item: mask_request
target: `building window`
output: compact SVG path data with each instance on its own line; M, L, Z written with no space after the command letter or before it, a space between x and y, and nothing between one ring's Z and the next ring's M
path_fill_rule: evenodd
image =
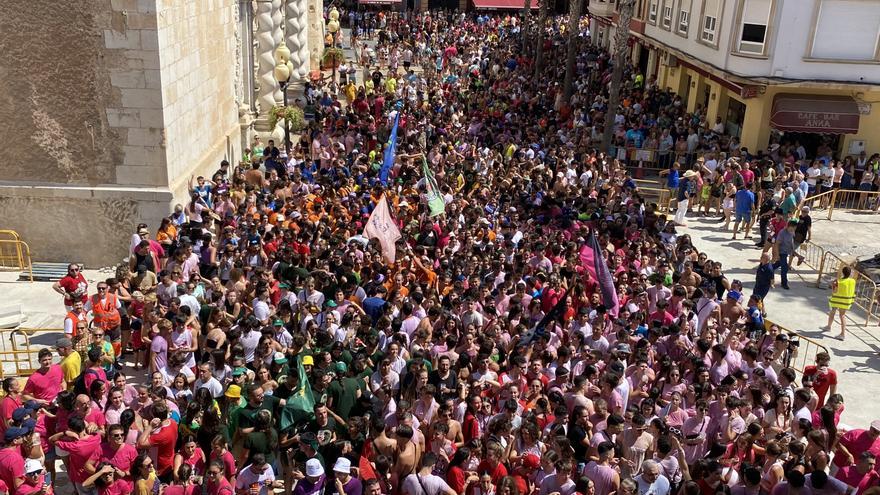
M648 19L652 24L656 24L657 18L657 7L658 7L656 2L652 1L649 5L649 10Z
M739 46L739 51L743 53L764 54L765 39L767 31L767 25L761 24L743 23Z
M671 29L672 17L673 10L671 5L664 5L663 9L663 13L662 26L666 29Z
M688 31L689 19L689 12L685 11L680 11L679 16L678 27L678 31L686 35Z
M704 17L703 27L701 37L702 40L709 43L714 43L716 38L716 27L717 19L716 17L708 15Z

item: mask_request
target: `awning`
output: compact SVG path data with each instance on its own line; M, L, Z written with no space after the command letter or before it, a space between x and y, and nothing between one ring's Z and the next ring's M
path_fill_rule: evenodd
M519 10L523 9L525 0L472 0L476 9L494 9ZM539 8L538 0L530 0L530 5L531 9L535 9Z
M786 94L780 94L775 97L770 118L770 126L780 131L797 132L839 134L857 134L859 129L860 115L858 105L852 98L844 96L821 96Z

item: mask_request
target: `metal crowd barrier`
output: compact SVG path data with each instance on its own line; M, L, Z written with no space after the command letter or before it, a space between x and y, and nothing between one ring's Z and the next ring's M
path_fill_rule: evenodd
M831 220L835 209L843 209L853 211L876 211L876 207L877 201L880 201L880 192L874 191L865 191L845 189L836 189L830 192L833 193L830 201L828 213L828 219Z
M40 366L38 355L40 348L31 345L31 337L39 332L63 333L63 329L20 329L0 331L0 379L12 376L26 378L35 372Z
M765 328L769 329L770 327L775 326L792 338L796 338L799 342L799 346L792 346L786 351L787 355L788 366L802 374L806 366L815 364L815 356L820 352L828 352L828 349L817 341L769 320L765 320Z
M878 287L871 277L855 269L853 265L848 263L830 251L826 251L823 255L819 266L816 286L820 288L830 287L831 283L837 279L844 266L850 266L852 270L852 277L856 280L854 305L865 313L865 325L870 325L872 318L880 319L880 305Z
M833 203L833 196L837 190L833 190L822 193L815 194L803 200L799 207L805 206L809 206L811 210L816 211L822 209L827 209L828 213L828 218L830 221L832 209L828 206Z
M18 233L12 230L0 230L0 269L14 269L22 271L27 271L31 282L34 282L30 248L27 243L23 241Z
M826 251L820 246L809 241L804 241L799 247L799 252L804 258L804 263L811 268L817 271L821 269L822 260Z
M660 211L667 206L670 200L670 192L668 189L639 186L638 190L641 196L652 202L656 202Z

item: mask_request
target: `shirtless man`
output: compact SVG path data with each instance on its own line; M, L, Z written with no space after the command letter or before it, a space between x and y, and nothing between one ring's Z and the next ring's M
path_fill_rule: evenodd
M413 442L413 429L407 425L402 425L397 428L395 433L397 449L396 452L397 456L394 465L392 466L391 481L392 486L398 486L409 475L414 473L421 454L418 444Z
M720 304L720 307L722 318L728 318L730 322L734 323L738 321L740 318L745 316L746 312L745 310L739 302L740 295L738 291L731 290L726 293L725 301Z
M595 413L593 401L586 396L590 383L585 375L579 375L574 377L573 385L573 389L565 395L565 403L569 411L574 410L574 407L579 406L585 407L591 416Z
M374 434L372 441L372 446L376 453L392 458L397 447L397 440L388 437L386 433L386 425L383 416L376 416L372 421L372 426Z
M683 265L683 270L679 279L679 283L687 288L689 294L700 285L702 278L700 275L693 271L693 265L691 261L686 261Z
M440 404L438 410L438 422L446 424L448 428L447 439L451 441L458 448L464 446L464 440L462 430L461 423L452 418L454 408L454 404L452 400L447 400Z

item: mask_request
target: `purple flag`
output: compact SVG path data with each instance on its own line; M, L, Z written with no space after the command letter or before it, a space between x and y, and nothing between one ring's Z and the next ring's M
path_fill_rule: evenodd
M595 272L595 276L601 291L603 305L607 308L607 314L613 317L617 317L619 303L615 287L613 278L604 259L603 253L597 239L592 230L589 233L588 246L592 249L593 267ZM580 258L585 259L583 251Z

